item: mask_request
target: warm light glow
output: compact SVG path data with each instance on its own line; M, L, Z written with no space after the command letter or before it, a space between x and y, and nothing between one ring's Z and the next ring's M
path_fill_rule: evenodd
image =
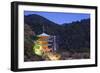
M46 36L39 36L39 37L38 41L37 39L33 48L33 49L35 53L35 54L40 56L46 60L59 60L61 57L61 55L56 53L51 50L53 49L48 47L48 43L47 39L50 37Z

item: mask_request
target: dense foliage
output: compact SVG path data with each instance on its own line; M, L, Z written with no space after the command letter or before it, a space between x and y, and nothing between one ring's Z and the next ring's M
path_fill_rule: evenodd
M34 44L34 37L37 35L41 34L43 31L43 24L45 29L44 31L46 31L44 32L50 35L56 35L56 39L58 40L56 40L58 48L57 49L58 52L61 51L59 52L64 51L77 52L81 53L79 52L88 52L89 54L90 50L90 19L88 18L89 19L85 19L78 21L77 21L70 23L58 24L51 21L39 15L33 14L32 15L24 16L24 24L25 22L24 30L24 34L25 36L24 41L25 47L24 45L26 52L25 50L25 55L29 53L27 53L28 51L28 49L30 49L29 52L33 51L32 50L32 44Z

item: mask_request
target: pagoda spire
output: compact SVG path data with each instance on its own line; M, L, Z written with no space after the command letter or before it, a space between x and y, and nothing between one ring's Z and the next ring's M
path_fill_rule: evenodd
M44 23L42 27L43 33L45 32Z

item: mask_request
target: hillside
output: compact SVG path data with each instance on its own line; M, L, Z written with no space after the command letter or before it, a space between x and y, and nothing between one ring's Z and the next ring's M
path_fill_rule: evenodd
M55 35L57 40L56 40L58 48L57 49L58 52L66 52L68 51L72 53L74 52L78 52L80 53L81 52L83 53L86 52L84 53L88 52L89 54L90 50L90 19L82 19L81 21L77 21L70 23L65 23L61 25L60 25L49 20L39 15L33 14L32 15L24 16L24 24L28 24L27 25L26 27L25 25L24 29L28 27L27 26L30 27L28 29L31 31L29 32L25 31L24 34L27 32L27 36L31 36L31 39L30 37L27 38L27 42L23 42L26 43L28 42L28 44L25 44L25 48L29 46L29 44L31 48L32 46L31 47L32 43L30 42L34 42L34 38L33 40L32 36L35 36L41 34L43 31L43 24L45 29L44 31L46 31L44 32L50 35ZM30 32L32 32L35 34L33 35L31 35ZM24 40L26 40L25 38ZM26 35L25 36L26 38Z

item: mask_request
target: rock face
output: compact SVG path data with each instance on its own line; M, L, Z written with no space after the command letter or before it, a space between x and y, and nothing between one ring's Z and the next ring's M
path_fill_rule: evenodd
M24 25L25 23L24 28L24 49L25 47L24 53L25 57L25 61L28 60L32 61L29 59L32 58L33 61L33 58L31 57L36 57L37 56L33 54L32 45L33 43L34 45L34 39L33 37L42 33L43 33L43 26L43 24L45 29L44 32L47 33L49 35L53 35L55 36L56 34L56 40L58 48L57 49L58 52L67 52L65 51L74 52L88 52L89 54L90 50L90 19L83 19L83 20L70 23L65 23L61 25L60 23L60 25L49 20L39 15L33 14L32 15L24 16ZM43 60L41 59L40 58L40 57L36 60Z

